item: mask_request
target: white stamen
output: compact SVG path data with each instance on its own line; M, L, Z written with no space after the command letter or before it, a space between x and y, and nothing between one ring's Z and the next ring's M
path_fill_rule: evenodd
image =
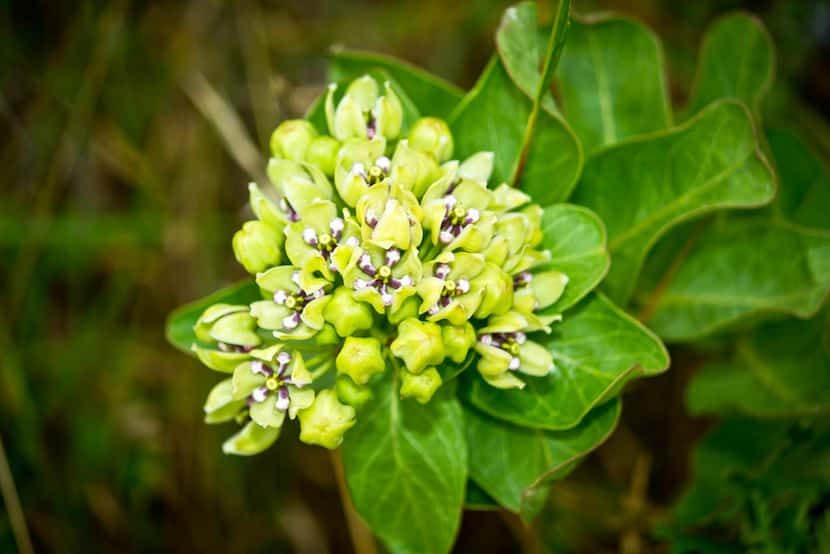
M365 289L368 285L367 281L361 279L357 279L354 283L354 289L356 290L360 290Z
M290 402L290 398L286 395L278 394L277 399L275 404L277 410L281 411L285 411L289 408Z
M340 218L334 218L330 224L330 228L333 234L336 234L340 232L344 229L344 221Z
M262 402L266 399L267 395L267 387L257 387L252 393L252 397L255 402Z
M302 237L304 241L308 244L313 244L317 242L317 236L315 230L312 228L305 228L302 232Z
M293 329L297 327L299 323L299 318L295 317L295 313L286 317L282 320L282 324L284 329Z
M452 242L455 237L454 236L451 232L447 231L441 231L439 235L439 239L441 243L446 244L450 244L448 243Z
M518 344L523 344L527 341L527 337L525 333L520 331L515 333L515 339Z
M388 293L384 293L386 294L382 294L382 301L385 306L390 306L393 302L393 296Z
M411 276L407 275L406 275L399 279L401 286L407 287L412 285L413 284L413 280Z
M283 304L286 302L288 295L286 291L284 290L279 290L274 293L273 300L278 304Z
M395 249L391 249L386 252L386 257L385 257L387 265L392 266L396 264L400 261L401 255L399 250Z
M460 279L457 283L456 290L457 290L464 294L470 291L470 282L466 279Z
M296 271L292 273L291 279L293 282L299 286L301 286L301 276L299 271Z
M369 254L367 253L363 253L365 254L362 254L359 260L359 264L361 268L367 267L371 267L372 265L371 258Z
M391 166L391 163L388 157L382 156L376 160L375 165L379 168L385 173L388 173Z
M455 207L456 203L457 202L455 197L451 195L447 195L445 198L445 206L448 211L453 209Z
M467 219L472 223L473 223L479 220L480 216L480 212L476 209L475 208L471 208L467 210Z
M352 167L350 172L350 176L359 175L365 179L366 179L366 175L365 168L362 163L356 162Z
M262 361L256 360L252 360L250 366L251 372L256 374L258 373L262 373L264 368L264 365Z
M439 264L436 268L435 272L435 276L442 280L447 277L451 270L449 264Z
M509 363L508 369L516 371L515 370L519 369L521 363L519 358L517 357L512 357Z
M433 315L437 314L440 310L440 307L436 304L428 309L428 311L429 315Z
M287 352L283 352L285 351L279 353L276 359L280 365L284 365L290 362L291 360L291 355Z
M483 334L479 339L482 344L487 345L492 345L492 336L489 334Z
M355 236L351 236L353 237L349 237L346 241L346 244L350 246L355 247L359 245L359 241L357 237Z

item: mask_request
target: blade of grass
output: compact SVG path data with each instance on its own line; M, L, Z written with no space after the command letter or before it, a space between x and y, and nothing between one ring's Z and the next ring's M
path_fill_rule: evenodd
M570 22L571 0L560 0L544 57L540 79L523 137L521 153L516 163L510 181L511 186L516 186L523 170L540 111L542 99L549 88L564 47Z
M7 458L3 444L2 437L0 437L0 487L12 529L18 549L21 554L33 554L34 551L25 518L17 491Z

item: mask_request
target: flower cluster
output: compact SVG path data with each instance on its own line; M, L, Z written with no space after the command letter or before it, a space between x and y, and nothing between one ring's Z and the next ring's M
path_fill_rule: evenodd
M233 375L213 388L205 407L208 423L236 420L245 426L223 446L227 453L253 454L269 446L277 437L285 418L299 418L301 441L334 449L357 419L355 409L372 399L371 381L391 371L402 395L426 404L441 385L448 368L470 363L487 383L498 388L523 388L522 375L543 376L553 371L552 354L532 340L533 332L547 332L557 316L544 311L562 295L568 277L547 265L548 253L539 248L541 209L525 194L505 184L487 188L494 161L491 152L479 152L461 162L452 159L454 140L444 120L424 116L404 129L402 104L389 82L381 87L368 75L352 82L338 100L336 87L331 85L324 104L330 136L322 135L306 120L285 121L273 132L267 173L270 183L250 185L250 203L257 220L246 222L232 240L237 260L254 276L264 299L245 305L216 304L205 311L196 324L196 353L209 368Z

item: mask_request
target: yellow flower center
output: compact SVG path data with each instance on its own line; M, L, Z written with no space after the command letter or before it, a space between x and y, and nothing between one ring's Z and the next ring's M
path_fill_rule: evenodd
M450 215L450 219L452 224L459 224L463 222L466 216L467 212L464 208L460 206L456 206L452 211Z
M265 384L268 390L272 391L276 390L279 386L280 385L279 380L275 377L273 376L266 379Z
M334 240L332 236L325 233L320 235L318 240L321 248L324 249L329 250L333 245Z
M390 267L386 265L384 265L379 268L377 273L380 278L385 281L389 280L392 274L392 271Z
M288 296L285 301L285 306L290 309L294 309L297 305L297 299L292 295L293 296Z
M455 281L449 279L445 281L444 286L444 292L446 295L453 294L456 292L457 285Z

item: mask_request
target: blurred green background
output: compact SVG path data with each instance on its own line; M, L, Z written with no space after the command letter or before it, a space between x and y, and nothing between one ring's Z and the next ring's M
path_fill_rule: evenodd
M349 538L328 454L284 436L269 452L252 459L225 458L219 447L232 428L204 426L200 406L216 377L164 342L164 318L171 309L244 276L233 258L229 239L245 216L246 184L261 165L269 134L280 120L300 115L325 85L325 54L333 44L380 51L404 58L469 88L493 50L492 36L506 2L493 0L379 2L319 0L154 3L77 1L63 2L0 0L0 435L36 552L351 552ZM457 552L563 549L584 552L655 551L649 531L686 482L689 448L707 424L687 418L682 407L682 390L695 357L676 356L672 372L632 389L623 422L616 435L570 478L557 486L534 534L520 528L518 521L492 512L465 515ZM706 26L717 14L740 7L762 16L778 43L779 84L770 102L796 108L786 112L825 156L830 150L828 135L812 111L830 111L830 4L823 2L619 0L575 2L577 12L612 9L635 15L656 29L666 43L673 97L681 103L692 77L698 41ZM8 509L0 503L0 553L16 551Z

